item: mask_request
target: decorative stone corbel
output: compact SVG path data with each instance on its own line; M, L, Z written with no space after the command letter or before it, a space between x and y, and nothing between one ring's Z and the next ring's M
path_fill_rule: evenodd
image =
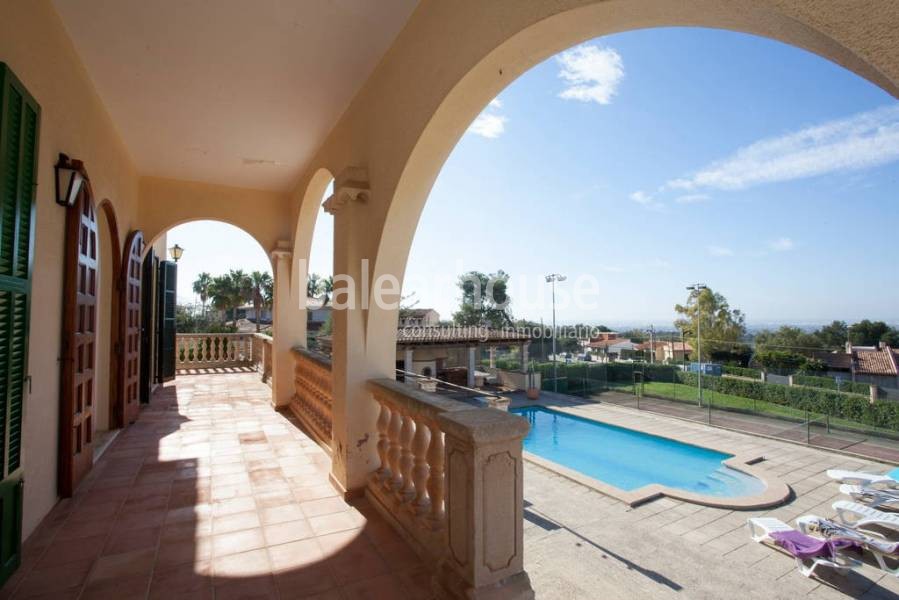
M359 167L348 167L339 174L334 183L334 193L324 201L323 206L327 213L334 215L352 201L367 202L370 190L367 169Z

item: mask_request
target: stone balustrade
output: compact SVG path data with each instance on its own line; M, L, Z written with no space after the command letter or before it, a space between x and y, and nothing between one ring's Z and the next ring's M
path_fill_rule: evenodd
M332 432L332 418L333 388L330 359L301 347L294 347L293 352L295 360L295 392L290 408L308 432L318 438L318 442L330 451Z
M272 337L261 333L254 333L252 341L252 362L256 369L260 374L263 382L271 385L272 367L272 356L273 350L272 341Z
M177 334L175 350L176 369L180 371L198 369L228 368L235 367L250 367L253 363L253 338L252 334L234 333L197 333L195 334Z
M438 565L434 580L434 591L441 597L478 598L492 593L504 598L534 598L522 561L523 536L522 440L529 428L525 419L498 410L473 407L387 379L369 381L369 388L379 407L377 422L379 467L369 478L365 495L428 563Z

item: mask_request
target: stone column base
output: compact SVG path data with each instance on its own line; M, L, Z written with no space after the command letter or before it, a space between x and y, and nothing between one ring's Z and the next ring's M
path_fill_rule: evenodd
M465 583L459 575L445 564L432 581L432 590L437 598L441 600L456 600L460 599L473 600L534 600L535 596L527 572L523 571L495 583L477 588L465 587Z

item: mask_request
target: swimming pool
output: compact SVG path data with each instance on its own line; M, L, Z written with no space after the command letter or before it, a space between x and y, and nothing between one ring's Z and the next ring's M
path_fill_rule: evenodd
M509 411L527 418L531 428L524 441L524 449L533 454L625 491L632 491L651 484L658 484L696 494L720 497L754 496L765 491L766 483L755 477L722 464L733 455L622 427L608 424L541 407L514 408Z

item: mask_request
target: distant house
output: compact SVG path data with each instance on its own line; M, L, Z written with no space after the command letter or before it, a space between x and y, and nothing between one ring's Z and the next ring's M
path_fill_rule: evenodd
M899 388L899 350L882 343L877 346L854 346L847 342L844 352L830 352L820 351L813 353L813 357L825 363L827 367L827 376L838 377L853 381L872 384L885 388Z
M693 350L690 344L685 342L660 341L646 342L638 345L638 351L643 351L646 359L648 361L651 353L653 361L659 363L679 363L688 360Z
M398 328L413 327L433 327L439 325L440 316L438 312L430 308L425 308L421 309L401 309L398 324Z
M319 299L307 298L307 335L312 335L318 332L331 315L332 308L330 304L323 304Z
M630 360L634 359L639 345L629 339L619 337L618 333L612 332L603 332L597 336L593 337L587 345L587 349L600 361L623 360Z

